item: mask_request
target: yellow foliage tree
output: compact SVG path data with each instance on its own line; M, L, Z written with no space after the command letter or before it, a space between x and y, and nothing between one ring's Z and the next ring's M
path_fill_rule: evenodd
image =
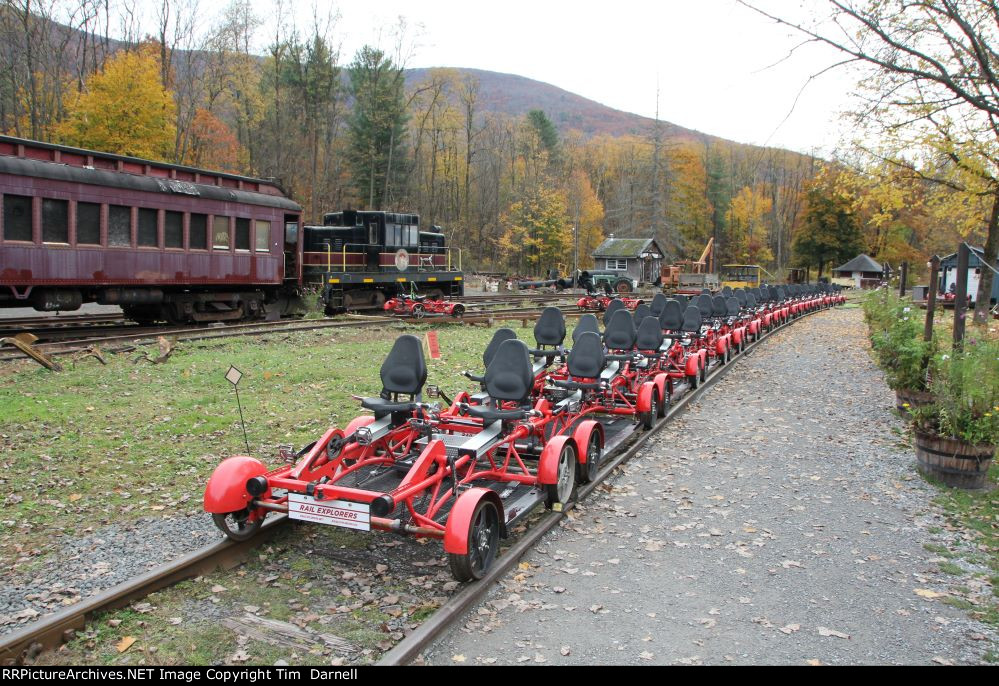
M518 271L542 275L549 269L561 267L571 269L571 263L572 243L571 228L566 197L563 191L541 186L532 198L512 203L502 220L506 230L497 244L503 250L508 250L510 266Z
M711 216L713 208L708 200L707 185L707 175L702 154L697 145L686 140L670 150L668 155L670 167L676 179L667 209L667 224L678 233L682 240L681 246L686 254L696 255L700 252L711 233Z
M603 231L604 209L602 204L593 189L588 177L582 169L576 169L568 180L568 194L570 215L578 233L578 245L573 245L572 250L578 249L578 261L580 269L587 269L593 266L592 252L600 245L604 237Z
M767 264L772 262L773 256L767 244L767 232L765 218L772 208L772 200L767 196L762 188L756 189L747 186L742 188L736 196L732 198L731 205L726 215L729 231L729 242L728 251L734 258L749 264Z
M153 46L145 46L134 52L120 52L106 62L104 69L88 78L84 88L67 107L68 116L56 129L57 135L63 143L102 151L151 159L171 159L174 153L176 130L176 107L171 93L162 86L159 59Z

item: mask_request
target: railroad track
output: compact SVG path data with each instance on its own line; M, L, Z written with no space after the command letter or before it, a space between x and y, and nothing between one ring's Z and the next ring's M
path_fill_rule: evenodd
M119 608L163 588L221 567L227 569L237 566L258 546L271 540L289 521L284 514L269 518L258 534L248 541L237 543L226 539L198 550L42 619L16 632L0 637L0 664L21 664L27 655L37 654L41 649L53 649L69 638L70 632L84 627L89 619L100 613ZM633 457L692 402L701 397L740 361L773 335L803 318L824 310L818 310L786 323L751 344L728 364L712 369L707 378L696 390L686 392L672 404L666 415L648 432L635 431L625 440L592 482L579 488L577 500L566 505L562 512L546 512L495 561L484 578L468 584L443 604L415 630L383 655L378 665L402 665L410 662L487 594L491 587L572 510L577 502L586 498L620 466Z
M558 304L559 300L551 298L541 298L534 307L522 307L524 303L535 303L536 296L530 299L522 298L516 302L480 300L460 319L438 316L428 316L421 319L380 315L349 315L345 318L316 320L288 319L271 322L252 322L236 324L205 326L157 327L125 326L121 327L102 327L61 331L54 335L48 329L44 335L56 339L39 343L33 347L47 356L83 353L98 345L105 352L127 351L138 345L154 341L161 336L181 341L192 341L231 337L289 333L334 328L354 328L389 325L396 323L431 323L461 324L484 323L497 319L512 320L533 317L540 313L542 305ZM0 362L28 359L21 351L11 348L0 351ZM14 331L0 336L21 333Z

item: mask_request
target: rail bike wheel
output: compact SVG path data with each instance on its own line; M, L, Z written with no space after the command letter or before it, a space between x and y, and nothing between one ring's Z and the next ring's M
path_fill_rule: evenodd
M697 374L686 376L689 386L690 390L694 390L698 388L700 379L700 373L699 370Z
M423 304L417 303L413 306L411 314L414 318L419 319L423 319L426 314L426 310Z
M214 524L230 539L236 541L244 541L253 537L259 530L263 522L263 517L250 521L250 513L249 508L236 512L221 514L212 514Z
M647 431L653 428L659 415L659 395L658 388L652 391L651 405L649 411L639 413L639 421L643 429Z
M596 431L592 431L587 444L586 463L585 470L580 472L579 476L581 483L590 483L595 479L599 471L603 455L603 449L601 435Z
M494 503L484 498L478 504L473 512L469 522L468 551L464 554L448 553L449 564L453 577L460 582L465 582L480 579L484 576L496 558L499 548L500 528L499 513Z
M665 392L665 396L659 404L658 409L658 418L664 418L668 412L669 406L671 403L671 392L668 387Z
M462 318L465 312L465 306L462 304L456 304L453 309L452 314L453 318Z
M702 383L706 382L707 378L707 371L708 363L706 362L700 369L700 382Z
M570 441L567 441L560 452L558 465L557 480L555 484L545 484L546 498L545 504L547 508L552 509L556 503L565 503L571 500L575 487L577 462L575 449Z

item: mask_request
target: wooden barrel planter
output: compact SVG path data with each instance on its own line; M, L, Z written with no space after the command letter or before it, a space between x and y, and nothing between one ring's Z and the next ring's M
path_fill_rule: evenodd
M980 489L986 486L989 468L997 446L974 445L958 440L924 433L917 431L915 435L915 450L919 468L923 473L938 479L950 486L967 489Z
M896 408L904 419L910 419L909 409L912 408L926 405L934 401L934 397L931 392L905 389L896 390Z

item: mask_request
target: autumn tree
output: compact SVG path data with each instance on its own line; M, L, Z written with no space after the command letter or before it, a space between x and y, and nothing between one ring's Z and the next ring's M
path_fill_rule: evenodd
M176 109L171 93L162 86L157 48L147 45L135 52L120 52L106 62L103 70L87 79L85 89L67 106L68 116L56 129L58 137L66 144L126 155L163 160L172 159L174 150Z
M572 249L574 256L578 255L578 264L580 269L587 269L593 266L592 252L604 241L603 227L604 211L602 204L593 189L587 176L582 169L576 169L567 180L567 195L569 216L573 225L573 244Z
M747 186L742 188L732 200L726 218L729 229L727 240L727 253L730 258L746 264L768 264L772 262L773 256L767 244L768 237L766 219L772 208L772 200L767 196L762 188L752 188Z
M235 173L239 172L243 163L243 151L236 137L230 128L211 113L203 109L198 109L191 126L190 141L184 163L194 166Z
M712 218L714 210L709 201L708 185L709 181L704 164L704 156L698 144L686 141L667 149L666 155L673 180L665 209L664 217L671 233L679 239L677 247L682 248L685 254L700 254L713 231Z
M521 272L543 273L552 268L569 266L565 263L571 254L572 235L565 194L556 189L543 187L532 197L512 204L504 217L505 230L498 244L502 252L510 257L510 266Z

